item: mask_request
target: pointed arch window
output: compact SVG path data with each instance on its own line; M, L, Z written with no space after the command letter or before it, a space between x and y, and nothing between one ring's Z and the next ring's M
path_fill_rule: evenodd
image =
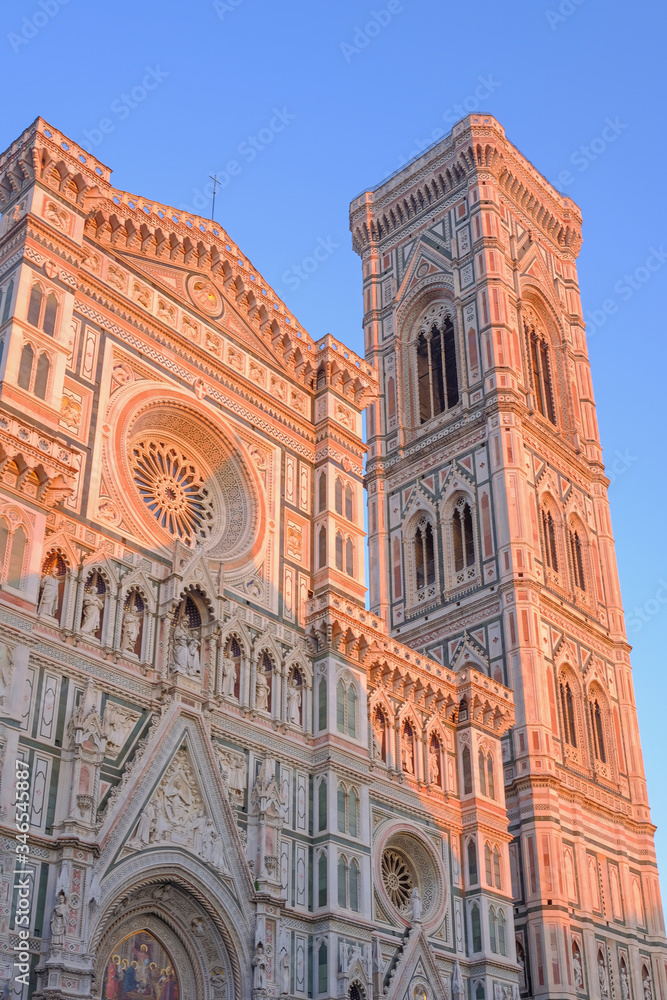
M35 352L31 344L27 343L23 346L19 363L18 386L27 391L32 392L40 399L46 399L51 368L51 362L46 352L41 352L35 364Z
M348 870L346 861L343 855L340 855L338 861L337 870L338 892L338 905L343 908L347 908L347 878Z
M432 525L428 519L422 518L416 526L413 543L414 547L415 577L416 590L420 590L435 583L435 564L434 535Z
M354 520L353 513L353 493L351 485L347 484L345 488L345 516L347 520L352 521Z
M591 724L591 728L595 758L602 763L606 763L606 752L602 711L598 699L595 697L589 701L589 707Z
M320 782L318 788L318 832L324 831L327 827L327 781L324 777Z
M479 776L480 792L483 796L487 794L486 779L486 755L482 749L480 749L478 755L478 764Z
M358 701L355 684L351 680L347 682L341 679L337 682L336 691L336 703L337 727L338 731L354 738L357 736L357 712Z
M422 330L417 338L416 349L416 362L419 404L419 416L421 425L456 405L459 399L458 375L453 324L447 317L441 324L434 324L428 331Z
M27 319L29 324L36 327L41 327L47 335L54 336L58 309L58 300L56 294L51 291L45 296L41 286L35 282L31 289Z
M497 930L498 950L501 955L506 956L506 922L503 909L499 909L497 916Z
M474 953L481 952L482 948L481 923L479 907L477 903L474 903L471 910L472 949Z
M6 581L8 586L18 590L23 590L24 574L24 566L26 550L27 537L23 527L19 525L13 532L10 547L7 577Z
M318 560L319 568L325 567L327 563L327 534L326 529L323 525L320 529L318 537Z
M528 341L531 375L537 408L542 415L555 425L556 421L552 380L550 350L546 338L533 327L525 329Z
M349 873L349 885L350 909L355 912L358 912L360 907L359 902L359 893L360 872L358 862L354 859L350 862Z
M502 888L501 881L501 857L499 848L496 846L493 851L493 864L494 882L495 888L500 889Z
M318 952L317 964L318 968L317 978L318 988L318 993L323 994L327 992L328 986L328 952L326 942L322 942L319 947ZM319 905L326 905L326 897L325 903Z
M488 886L493 886L493 854L490 845L486 842L484 851L485 859L485 868L486 882Z
M570 684L568 680L561 680L559 687L563 725L563 736L566 743L575 748L577 747L574 707L574 701Z
M475 841L471 839L468 843L467 848L468 879L471 886L477 885L478 881L477 851Z
M336 478L335 485L335 512L342 515L343 511L343 485L340 478Z
M34 384L33 389L34 395L43 400L46 398L50 368L50 362L46 353L42 353L39 357L36 367Z
M494 907L489 907L489 930L490 948L493 953L497 953L498 950L497 945L497 919Z
M319 856L318 861L318 906L323 907L327 905L328 892L327 879L327 858L326 853L322 852Z
M492 754L489 754L487 758L487 782L488 796L493 799L495 799L495 786L494 763Z
M43 294L40 284L33 284L30 295L27 320L30 325L38 327L41 310Z
M336 569L342 572L343 568L343 537L341 533L337 532L335 540L335 559Z
M339 784L337 792L337 822L338 832L345 833L347 824L346 821L346 815L347 797L345 787L341 784Z
M54 336L58 304L56 295L52 292L47 295L44 311L42 326L45 333L50 336Z
M558 560L554 519L550 510L542 508L542 520L543 540L546 564L553 572L558 573Z
M350 537L348 537L345 543L345 571L347 575L352 576L354 575L354 548L353 543Z
M570 550L573 574L575 586L585 593L586 590L586 582L585 578L582 545L579 533L576 528L571 528L570 533Z
M12 304L14 285L13 277L8 285L5 297L4 306L2 317L2 322L4 323L8 320L10 313Z
M454 572L458 572L475 564L475 553L472 514L468 501L460 501L455 508L452 515L452 525L454 560Z
M318 481L318 509L320 513L326 510L327 504L327 475L324 471L320 473Z
M326 677L322 676L319 681L318 688L318 728L320 732L327 728L327 686Z
M470 749L467 745L463 747L461 756L462 760L463 779L464 789L464 794L472 794L472 777L471 754Z

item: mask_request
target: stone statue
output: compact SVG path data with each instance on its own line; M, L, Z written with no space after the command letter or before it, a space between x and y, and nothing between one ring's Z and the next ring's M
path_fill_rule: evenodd
M409 774L414 774L414 752L411 738L404 736L402 742L402 763L404 771Z
M630 990L627 969L623 961L621 964L620 968L621 992L622 1000L630 1000Z
M440 767L440 755L438 750L431 747L429 754L429 782L432 784L441 785Z
M244 755L231 750L224 750L220 749L217 754L219 767L223 780L233 802L240 805L243 801L246 784L246 760Z
M120 647L122 651L134 653L136 643L141 627L141 617L131 606L124 611L122 623L121 643Z
M13 651L8 645L0 642L0 705L4 705L6 699L10 688L13 674L14 662Z
M574 982L577 990L583 990L584 986L583 977L583 972L580 952L578 948L573 949L573 962Z
M92 635L98 631L100 624L101 615L104 605L102 597L95 591L91 591L84 594L83 603L82 620L80 629L81 633L88 635Z
M417 886L414 886L411 891L411 914L412 922L416 924L421 923L422 919L422 914L423 908L421 895Z
M606 1000L609 996L607 972L605 966L604 960L601 950L598 953L598 974L600 997Z
M131 846L141 849L149 844L154 826L156 815L155 807L153 803L149 801L143 811L138 822L135 834L131 842Z
M177 672L187 674L189 662L188 635L188 629L180 622L175 625L173 633L172 662L173 669Z
M645 974L642 979L643 993L644 1000L653 1000L653 996L651 982L650 977L647 970L644 969Z
M67 909L66 894L62 889L58 892L56 904L53 909L50 921L51 941L52 947L60 947L64 944L66 929Z
M234 694L237 676L237 668L235 660L230 657L224 656L222 663L222 695L228 698L234 698Z
M287 716L289 722L297 726L301 725L301 711L302 695L296 677L293 677L288 687L287 694Z
M259 668L256 675L256 686L255 707L260 711L268 711L268 704L270 688L265 674L263 670Z
M262 942L261 941L256 945L254 956L252 961L253 975L253 989L265 989L267 978L267 963Z
M59 583L57 571L54 566L47 575L43 576L40 583L39 594L38 615L43 616L54 617L58 609Z
M187 667L187 671L189 675L196 675L200 673L200 643L193 632L190 632L187 642L188 654Z
M290 992L290 958L287 949L284 945L281 951L279 962L280 978L280 989L281 995L287 996Z
M376 936L373 940L372 957L372 965L373 973L384 973L384 960L382 953L380 939Z

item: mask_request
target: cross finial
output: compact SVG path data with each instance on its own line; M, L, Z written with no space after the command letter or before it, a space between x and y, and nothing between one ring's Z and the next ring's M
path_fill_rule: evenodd
M214 220L215 200L217 187L220 182L217 181L217 173L214 175L209 175L211 180L213 180L212 210L211 211L211 219Z

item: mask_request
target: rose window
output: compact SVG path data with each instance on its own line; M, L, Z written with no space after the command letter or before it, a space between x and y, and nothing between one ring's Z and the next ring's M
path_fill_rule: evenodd
M406 860L401 853L391 849L387 849L383 852L381 864L382 878L384 887L393 904L400 910L406 907L410 900L411 891L415 884L413 873Z
M197 467L175 446L153 440L145 440L137 443L131 447L131 463L135 484L142 499L161 527L171 534L188 544L208 537L214 525L214 512L211 496Z

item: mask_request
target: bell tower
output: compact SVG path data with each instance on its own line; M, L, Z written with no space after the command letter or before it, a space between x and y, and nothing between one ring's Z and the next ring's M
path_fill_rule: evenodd
M367 409L371 610L386 620L392 635L455 671L471 666L514 688L518 719L504 746L504 775L512 843L510 851L522 995L535 997L620 996L666 994L665 939L656 864L609 511L576 270L582 221L577 205L554 189L506 138L502 127L491 116L475 115L461 120L444 139L351 204L350 221L354 247L362 259L366 358L378 371L381 397Z

